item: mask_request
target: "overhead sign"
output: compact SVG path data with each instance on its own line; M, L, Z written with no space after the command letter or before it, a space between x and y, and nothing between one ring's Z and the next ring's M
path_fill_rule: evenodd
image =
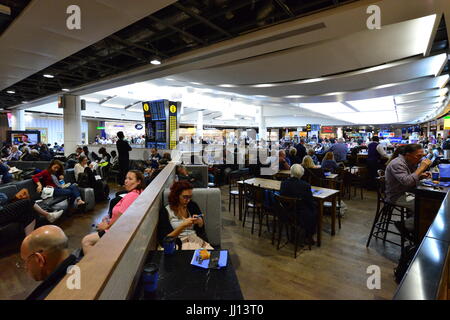
M334 128L330 126L322 126L321 129L322 133L334 133Z
M143 125L141 124L136 124L135 127L137 130L142 130L143 129Z
M97 130L103 130L106 128L104 127L96 127Z
M311 124L307 124L306 127L306 131L309 132L311 131Z
M177 110L178 112L177 103L175 102L169 102L169 149L174 150L172 149L176 149L177 145Z
M444 116L444 130L450 130L450 116L446 116L445 118Z

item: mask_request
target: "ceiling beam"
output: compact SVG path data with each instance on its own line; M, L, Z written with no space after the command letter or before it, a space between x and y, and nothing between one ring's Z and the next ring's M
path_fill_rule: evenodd
M128 40L121 39L121 38L115 35L113 35L109 37L109 38L122 44L127 46L131 46L145 51L158 56L162 58L167 58L168 56L162 52L157 50L148 48L138 44L132 42Z
M294 17L295 16L293 12L290 9L283 1L284 0L275 0L275 1L282 9L285 13L291 17Z
M173 6L184 12L192 17L193 17L212 28L231 38L233 35L205 18L196 13L192 10L184 6L177 2L176 1L173 5Z
M198 43L200 43L204 45L207 45L207 42L177 27L165 22L162 20L151 15L150 16L146 17L154 22L161 24L173 30L182 34Z

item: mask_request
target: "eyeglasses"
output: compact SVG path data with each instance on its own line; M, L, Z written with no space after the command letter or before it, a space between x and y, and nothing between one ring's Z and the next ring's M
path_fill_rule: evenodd
M16 262L16 266L19 270L20 269L26 270L27 268L28 260L34 255L38 253L41 253L45 251L43 250L39 250L29 255L25 260Z
M192 199L192 195L182 195L182 198L185 200L191 200Z

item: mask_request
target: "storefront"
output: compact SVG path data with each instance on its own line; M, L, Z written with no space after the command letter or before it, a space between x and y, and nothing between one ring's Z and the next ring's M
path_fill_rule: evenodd
M118 131L122 131L127 139L140 138L145 135L144 127L142 122L124 122L106 121L104 125L104 130L107 138L111 138L116 137Z
M329 139L336 138L336 128L331 126L322 126L321 129L320 134L320 138L325 139L325 138Z

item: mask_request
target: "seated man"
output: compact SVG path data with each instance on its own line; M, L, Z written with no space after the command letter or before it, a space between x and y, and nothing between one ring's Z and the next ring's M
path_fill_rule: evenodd
M20 252L24 267L32 278L37 281L44 281L28 296L27 300L44 300L53 289L66 274L69 266L77 264L77 256L68 252L68 239L64 232L59 227L52 225L47 225L39 228L35 230L24 239L22 243Z
M195 177L189 174L187 170L184 166L180 165L176 167L176 173L179 181L186 180L191 183L194 187L195 188L200 188L202 187L202 183Z
M386 183L386 188L385 193L387 202L407 208L412 214L414 211L414 197L406 195L406 192L410 191L415 188L420 180L431 177L429 172L425 172L431 164L431 160L427 159L422 160L425 155L423 148L420 144L410 144L403 147L400 155L389 163L386 169L385 175ZM405 228L411 233L414 229L414 218L410 218L405 221ZM405 232L402 226L397 223L396 225L400 230L401 232Z

